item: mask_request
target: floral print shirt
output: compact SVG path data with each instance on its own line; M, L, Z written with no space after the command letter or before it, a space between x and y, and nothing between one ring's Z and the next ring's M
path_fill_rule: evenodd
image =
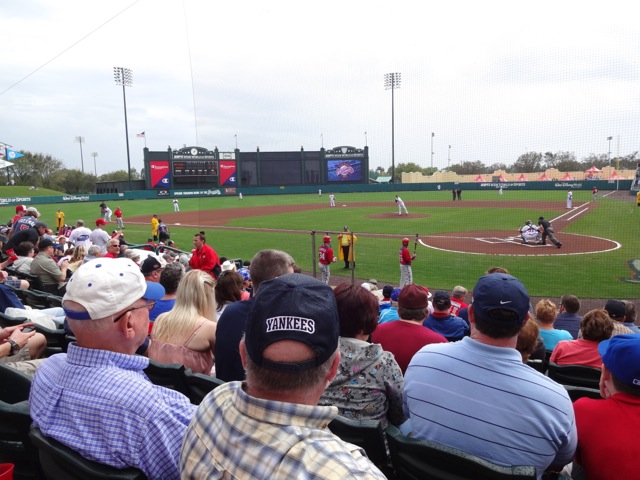
M337 375L322 395L319 405L333 405L337 407L341 416L357 420L362 419L380 420L385 429L389 422L398 426L406 420L402 408L402 392L404 381L402 373L392 353L383 350L380 344L373 344L353 338L341 337L340 342L341 359Z

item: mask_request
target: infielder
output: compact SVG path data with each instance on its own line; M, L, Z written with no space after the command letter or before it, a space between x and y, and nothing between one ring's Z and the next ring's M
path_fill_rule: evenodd
M572 197L573 195L571 190L570 189L567 193L567 197L566 206L567 209L571 209L572 207Z
M397 195L395 195L395 202L397 203L398 209L398 215L402 215L402 211L404 208L405 214L406 215L410 214L409 213L404 203L401 198Z
M180 211L179 207L179 203L178 199L174 198L173 200L173 204L174 212L178 212Z
M325 284L329 284L330 272L330 263L336 262L337 258L335 256L330 244L331 240L330 236L323 236L323 245L320 246L318 250L319 266L320 270L322 273L322 280Z
M416 258L416 254L412 255L411 254L408 247L409 243L409 239L405 237L402 240L402 246L399 251L400 263L400 269L401 275L399 287L402 288L405 286L413 283L412 272L412 261Z
M538 226L532 224L531 220L527 220L522 228L519 229L520 234L523 242L523 244L534 243L539 243L541 239L540 236L540 230Z
M335 195L332 193L330 193L329 198L330 207L335 207Z

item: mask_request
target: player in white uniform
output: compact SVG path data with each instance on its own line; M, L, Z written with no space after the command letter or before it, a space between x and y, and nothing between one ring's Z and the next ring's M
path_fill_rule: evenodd
M401 198L397 195L395 197L395 202L397 203L398 209L398 215L402 215L402 211L404 208L405 214L406 215L410 214L409 213L404 203Z
M522 228L519 229L520 234L524 244L533 243L538 243L540 240L540 231L538 225L533 225L531 221L527 220Z
M329 197L330 207L335 207L335 195L332 193L330 193Z
M573 195L571 190L570 189L567 193L566 207L567 209L571 209L572 207L572 199Z

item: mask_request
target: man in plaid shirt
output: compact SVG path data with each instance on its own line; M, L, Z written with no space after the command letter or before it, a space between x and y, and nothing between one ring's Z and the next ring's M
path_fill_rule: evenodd
M293 273L262 282L249 311L244 338L240 343L240 352L246 371L246 382L229 382L217 388L203 400L185 436L180 459L182 479L229 478L260 478L273 480L302 478L325 479L357 478L362 479L385 479L384 475L371 463L359 447L344 442L329 431L327 426L337 414L336 406L317 406L321 393L336 375L340 360L338 347L339 323L335 298L329 286L309 276Z

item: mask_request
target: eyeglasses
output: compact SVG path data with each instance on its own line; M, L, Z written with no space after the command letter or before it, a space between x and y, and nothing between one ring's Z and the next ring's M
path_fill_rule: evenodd
M132 311L140 309L145 308L150 311L155 305L156 303L155 301L151 301L146 304L138 307L134 307L127 310L123 312L123 313L113 320L113 323L117 323L123 316Z

